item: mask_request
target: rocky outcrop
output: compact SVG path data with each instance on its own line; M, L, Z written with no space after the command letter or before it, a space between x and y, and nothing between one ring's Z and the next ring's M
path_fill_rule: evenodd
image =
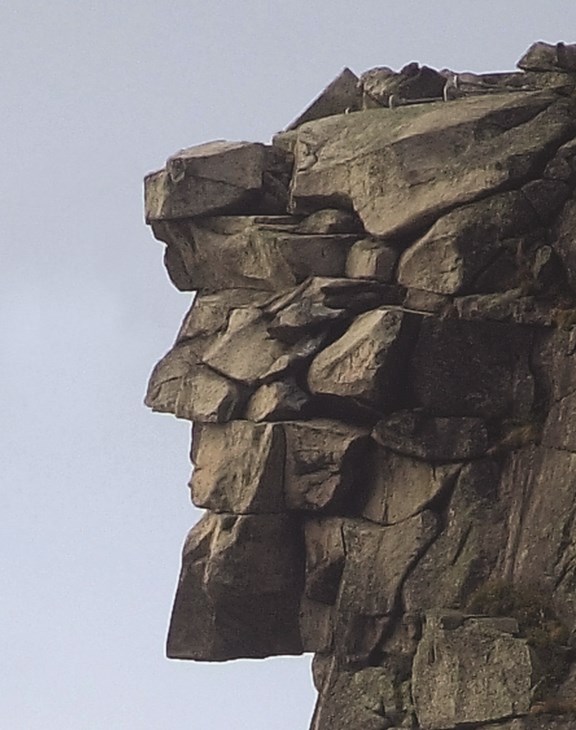
M206 513L186 539L167 643L169 657L205 661L314 652L314 681L319 694L312 730L450 729L565 730L576 725L576 521L576 45L536 43L521 60L519 73L466 75L410 64L398 72L382 66L357 77L346 68L272 144L215 142L181 151L146 179L146 219L165 248L165 265L176 288L197 292L172 347L152 372L145 401L151 408L193 422L191 498Z

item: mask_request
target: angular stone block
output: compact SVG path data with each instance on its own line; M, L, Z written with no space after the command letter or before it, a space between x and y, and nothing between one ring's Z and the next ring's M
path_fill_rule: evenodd
M506 525L508 505L507 499L500 497L500 472L495 461L491 459L482 459L463 467L458 477L447 509L444 515L444 528L408 576L403 588L404 605L407 612L415 612L436 608L464 608L473 591L488 580L505 549L507 529Z
M192 498L195 505L217 512L228 512L236 514L284 512L283 476L284 446L284 435L281 426L276 424L255 424L248 421L234 421L227 424L204 424L194 428L192 443L192 459L195 467L190 483Z
M218 140L182 150L168 159L165 169L150 174L145 177L145 209L147 222L184 218L235 211L241 209L252 208L253 212L267 212L261 209L266 196L266 173L272 175L282 169L287 179L291 166L290 157L278 149L258 143L242 142L231 142Z
M299 417L310 400L309 395L302 391L293 380L289 379L261 386L253 395L246 406L246 419L254 421L272 421L293 420Z
M363 73L360 78L360 82L363 93L364 108L372 108L376 106L392 106L397 103L408 100L430 100L431 98L442 99L446 78L437 71L426 66L420 66L417 62L412 62L403 67L398 73L386 67L373 68Z
M171 617L166 651L170 658L212 661L302 653L299 625L299 610L303 565L303 558L296 525L291 517L286 515L252 515L248 516L206 515L190 532L183 550L182 567Z
M347 496L354 488L359 477L363 456L368 444L368 430L325 419L316 419L306 422L287 422L283 424L286 437L286 459L284 479L286 506L293 510L333 510L341 507Z
M354 208L370 235L392 237L418 231L455 207L483 198L503 188L518 187L532 177L535 165L576 131L572 102L545 92L520 92L474 96L460 100L455 104L438 103L367 111L361 114L339 116L307 123L296 131L295 164L291 192L291 210L296 213L306 213L321 207Z
M173 281L178 288L187 290L198 289L211 290L239 288L280 291L296 285L311 276L323 276L338 277L344 274L348 250L358 238L358 234L298 234L294 232L299 219L288 219L284 216L218 216L172 221L158 221L153 226L154 235L176 253L180 263L178 281ZM225 259L226 267L221 265Z
M233 380L250 385L260 384L281 376L299 361L310 357L321 348L326 334L319 334L315 336L305 336L294 344L290 345L270 337L268 329L269 321L259 309L251 308L234 309L229 318L227 328L202 355L203 362L219 373Z
M399 251L392 246L374 239L363 239L354 243L349 252L346 264L346 276L353 278L363 278L374 279L391 283L394 279L394 272L399 256Z
M470 287L479 273L495 256L504 245L505 239L533 229L538 225L537 216L524 195L517 190L496 195L457 209L441 217L424 236L402 254L398 268L398 282L404 286L430 291L440 294L455 294Z
M246 399L245 391L236 383L206 367L199 360L195 345L186 343L176 346L156 365L150 377L144 403L155 412L171 413L180 418L194 421L219 423L229 421L238 416Z
M346 66L342 71L321 93L293 122L288 125L287 130L293 130L306 122L330 116L360 109L361 103L361 92L358 86L358 77Z
M417 561L426 550L438 532L438 519L431 511L425 511L397 525L382 526L362 520L346 520L343 531L346 559L336 608L335 653L342 658L348 657L357 661L365 661L381 642L384 632L388 630L391 615L397 605L402 585L407 575Z
M386 525L399 523L425 509L429 503L437 498L449 489L460 469L459 465L447 465L437 464L433 466L422 461L405 457L382 448L377 447L372 450L365 474L363 493L360 499L362 516L374 522Z
M444 629L441 625L441 615L428 613L422 638L418 646L413 665L412 686L416 714L422 729L453 728L461 725L496 721L527 713L532 699L533 666L530 650L525 639L519 639L472 619L453 629Z
M408 339L406 332L409 316L400 311L383 308L364 313L357 317L343 335L314 358L308 372L308 385L312 393L356 399L372 406L384 409L391 406L396 400L398 387L397 382L405 366L404 357Z
M319 234L323 235L363 233L363 227L360 221L352 212L335 208L320 209L306 217L296 227L295 232L302 234Z
M531 45L530 47L517 63L518 68L528 71L538 71L542 72L551 71L555 71L576 72L576 44L565 44L561 42L554 45L539 41Z
M411 719L411 704L409 684L403 679L398 669L389 663L384 667L368 667L355 671L343 669L336 659L332 659L324 673L326 676L312 722L311 730L357 730L391 730L395 728L412 727Z

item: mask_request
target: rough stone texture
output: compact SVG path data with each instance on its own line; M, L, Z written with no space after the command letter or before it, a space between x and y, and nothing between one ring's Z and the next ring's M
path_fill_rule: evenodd
M466 723L484 723L526 713L530 707L533 667L530 650L525 640L516 638L494 627L489 619L467 619L457 628L443 627L442 615L427 614L424 632L414 659L412 684L416 715L423 730L435 728L453 728Z
M358 78L349 68L345 68L321 93L292 123L288 125L287 130L295 129L306 122L359 109L361 105L361 93L358 83Z
M558 43L554 45L542 42L535 42L528 50L517 63L518 67L525 70L540 71L554 71L558 70L570 72L576 72L576 44L570 44Z
M486 428L482 419L461 417L444 418L440 417L430 417L418 411L405 411L396 413L377 424L372 435L377 443L401 454L425 460L430 462L455 461L477 458L486 452L488 446Z
M341 507L342 503L358 481L357 464L367 446L367 432L363 429L346 425L333 421L319 419L306 422L288 422L284 424L286 439L286 459L284 475L285 494L287 506L291 509L314 511Z
M284 508L283 479L284 439L282 427L276 424L254 424L248 421L236 421L222 425L204 424L194 429L192 460L195 467L190 484L194 504L218 512L229 512L235 514L283 512ZM245 459L247 449L251 459Z
M546 93L517 93L463 98L447 112L444 103L367 111L362 114L331 117L306 124L299 128L295 148L295 170L291 190L291 206L294 213L307 212L318 204L354 207L369 233L379 236L403 235L424 226L455 207L475 200L505 187L509 188L526 183L534 173L542 154L552 151L576 132L572 103Z
M399 523L421 511L431 502L439 498L451 485L460 468L458 465L431 465L423 461L405 457L383 448L375 447L371 456L371 460L367 469L365 490L363 489L361 514L369 520L386 525Z
M275 210L266 210L266 187L274 188L267 176L271 177L281 171L285 186L289 178L291 160L279 150L259 143L238 142L234 143L219 140L183 150L169 158L164 169L149 175L145 178L145 200L146 218L147 222L184 218L249 208L256 212L278 212ZM282 207L279 200L272 208ZM283 186L279 179L278 187Z
M246 418L255 421L276 421L293 419L298 417L309 402L309 396L292 380L274 382L260 387L254 394L246 406Z
M298 610L296 598L300 591L301 573L301 551L293 518L286 515L215 515L207 514L191 531L183 548L182 568L176 594L167 643L168 656L172 658L218 661L242 657L263 657L278 654L300 654L302 648L297 618ZM252 569L246 571L246 560Z
M333 395L343 398L351 398L374 404L385 408L394 402L398 385L400 367L404 359L403 355L404 345L403 326L406 315L399 311L382 308L365 313L356 318L344 335L317 355L311 363L308 374L308 385L312 393Z
M335 235L294 233L296 225L282 216L220 216L197 219L193 218L174 221L160 221L154 225L155 235L164 242L180 263L177 282L170 267L169 272L178 289L207 289L248 288L272 291L293 286L310 276L341 276L344 272L349 248L357 239L359 235L339 234ZM227 261L225 267L215 268L213 264L215 258Z
M404 253L399 261L398 280L403 286L445 294L456 294L469 287L483 268L494 258L503 247L505 240L526 232L537 225L537 218L532 207L524 195L517 191L510 191L457 209L439 219L421 239Z
M470 322L429 317L423 320L413 359L414 375L414 393L418 404L434 415L523 418L530 414L534 398L534 382L529 366L531 332L496 322Z
M353 278L362 278L375 279L387 282L392 281L399 254L395 248L391 246L373 239L362 239L354 244L349 252L346 264L346 276Z
M566 730L576 723L576 273L576 46L535 43L514 73L472 74L410 64L398 72L381 66L357 77L346 69L273 144L209 143L177 154L146 182L146 213L155 236L166 244L165 265L177 288L197 291L172 348L152 372L145 403L151 408L193 421L191 494L195 503L209 510L187 538L168 636L168 656L207 661L314 652L313 675L319 694L313 730L480 730Z

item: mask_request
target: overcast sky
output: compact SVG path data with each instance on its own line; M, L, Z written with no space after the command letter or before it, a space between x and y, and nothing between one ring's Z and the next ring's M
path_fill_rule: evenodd
M575 0L448 0L266 1L219 0L5 0L0 7L2 131L0 308L1 470L0 727L7 730L198 730L306 730L314 702L308 658L237 662L221 665L169 662L164 657L164 641L184 536L197 517L187 498L189 424L148 412L141 401L152 365L170 346L190 297L171 288L161 264L162 246L153 240L142 221L141 180L146 172L163 166L166 157L180 148L216 138L265 141L290 122L345 65L358 73L380 64L397 68L414 59L436 67L481 71L510 69L534 39L576 41Z

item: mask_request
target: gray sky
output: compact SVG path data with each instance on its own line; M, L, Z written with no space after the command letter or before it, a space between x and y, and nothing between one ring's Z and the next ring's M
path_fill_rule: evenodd
M189 424L147 412L141 403L148 374L156 360L169 348L190 297L171 288L161 264L162 249L142 223L141 178L179 148L216 138L265 140L292 120L346 64L358 73L377 65L401 66L413 59L437 67L480 71L509 69L534 39L576 41L575 0L476 0L317 2L312 0L199 2L193 0L13 0L0 6L2 130L0 312L0 345L3 501L1 510L0 687L0 727L9 730L208 730L245 727L254 730L305 730L314 702L307 657L219 665L167 662L162 653L183 536L197 517L187 498Z

